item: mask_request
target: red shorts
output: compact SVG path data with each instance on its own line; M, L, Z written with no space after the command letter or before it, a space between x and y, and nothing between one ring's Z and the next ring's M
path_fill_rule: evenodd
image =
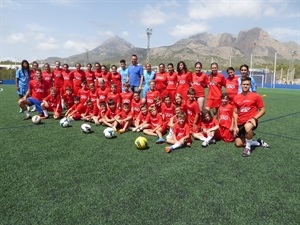
M230 142L234 141L234 137L233 132L228 129L228 128L221 126L219 126L219 130L221 139L225 142Z
M206 107L209 107L210 109L214 108L218 108L221 104L221 98L219 99L207 99L206 103Z

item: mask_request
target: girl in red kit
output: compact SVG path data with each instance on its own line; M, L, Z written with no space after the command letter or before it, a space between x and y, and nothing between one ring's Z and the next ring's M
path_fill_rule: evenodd
M108 109L105 114L103 122L106 126L111 127L113 128L115 132L117 131L117 127L118 123L115 118L117 114L121 111L117 108L115 101L111 99L109 99L107 103L108 107Z
M192 76L190 72L191 71L188 71L187 67L184 61L179 61L177 65L178 79L177 93L181 94L181 95L185 101L188 99L187 93L190 86L190 84L192 81Z
M86 81L83 81L81 85L82 87L79 91L78 89L77 97L78 95L80 99L80 103L84 105L85 105L86 102L89 98L90 91L87 85Z
M182 112L187 113L187 107L185 101L184 101L182 96L180 95L182 94L177 93L175 96L175 100L174 104L175 102L175 107L177 107L177 106L181 108L181 111L184 111Z
M111 68L111 77L112 83L116 84L116 87L117 93L121 93L122 91L122 85L121 76L119 72L117 72L117 67L116 65L112 65Z
M191 140L190 129L188 124L186 120L186 115L182 112L177 116L178 122L174 124L173 130L173 134L172 138L167 138L166 142L169 144L172 144L172 146L169 146L165 147L165 151L168 153L170 153L174 150L183 146L185 146L188 142L190 147Z
M145 101L148 107L152 105L153 103L154 105L154 100L155 98L160 96L160 94L155 88L155 81L154 80L150 81L150 89L146 94L146 99L143 100L144 103Z
M234 108L230 103L229 105L229 96L227 93L223 93L221 99L222 102L218 112L219 128L220 135L222 140L225 142L230 142L234 141L234 137L233 132L234 126L233 122L234 122L233 118Z
M81 104L78 96L75 96L74 99L74 105L66 112L65 116L66 118L70 118L74 120L80 120L81 118L81 114L85 112L86 108L87 107L83 104Z
M85 72L82 70L81 69L81 65L80 63L76 63L75 67L77 68L71 72L70 75L70 76L74 78L73 81L73 90L75 94L76 96L78 92L81 88L81 85L84 80L86 80L85 76Z
M139 92L134 92L133 95L133 99L131 103L131 109L133 117L133 121L135 121L135 120L138 116L140 112L140 108L142 104L143 104L141 99L140 96Z
M108 93L110 92L110 88L107 88L107 87L103 78L99 78L98 81L98 88L96 89L98 97L97 104L98 108L100 108L99 103L102 102L106 102L107 100Z
M199 127L200 121L201 121L200 116L201 110L200 112L199 107L196 101L195 100L195 90L192 88L191 87L188 91L188 99L186 104L187 110L187 120L190 127L190 130L193 132L197 132Z
M120 95L121 94L117 93L117 88L116 84L112 83L114 84L111 84L111 92L107 95L107 99L109 100L111 99L115 102L118 109L121 109L121 106Z
M104 124L103 123L105 119L104 117L107 110L107 106L106 102L100 102L100 108L98 110L98 114L95 114L94 112L94 116L92 118L95 123L96 127L98 125Z
M225 87L226 83L225 79L223 74L218 73L218 64L215 62L211 64L211 74L209 75L208 82L208 94L206 104L206 109L209 110L213 109L213 115L216 116L217 116L218 109L221 104L222 87Z
M88 63L86 66L87 68L85 72L85 76L88 87L92 82L94 85L95 79L95 74L93 70L92 72L92 64Z
M166 89L167 85L167 72L165 70L165 65L162 63L160 63L159 66L159 71L160 72L156 73L155 80L155 88L160 94L161 100L167 93L168 95L168 90Z
M74 77L70 70L69 71L69 67L68 64L63 64L63 69L62 74L64 82L63 81L63 86L64 92L68 86L69 87L73 89L73 81Z
M53 87L53 73L51 72L50 65L47 63L45 63L44 66L44 71L42 73L42 78L44 81L45 85L45 89L47 96L50 92L50 88Z
M93 121L94 111L94 105L93 103L89 98L86 102L86 108L85 112L81 114L81 119L84 121L90 122Z
M174 102L176 92L177 92L178 74L178 73L174 71L174 65L171 63L170 62L167 66L168 70L167 77L167 85L166 89L168 90L168 93L170 97L171 102Z
M134 132L138 132L142 131L142 130L150 127L150 124L148 124L148 111L147 106L146 104L142 104L140 107L140 112L137 117L138 118L134 119L134 125L135 127L131 130Z
M96 88L98 84L97 81L98 79L102 77L101 71L101 67L100 63L96 62L94 65L94 69L95 79L95 84Z
M129 130L129 126L131 125L132 121L132 112L130 110L130 104L128 103L124 103L122 107L123 107L121 111L115 117L116 120L118 124L117 126L121 127L120 128L119 133L121 134Z
M125 82L123 86L123 91L124 92L120 93L121 101L122 106L124 103L128 103L131 104L133 97L134 93L133 95L133 92L130 91L130 86L129 82Z
M111 84L111 80L112 76L111 73L110 73L105 65L102 65L101 68L101 76L104 80L106 85L106 87L110 88Z
M203 110L205 97L205 88L207 88L208 78L206 74L201 71L202 67L202 63L200 62L196 62L195 65L195 71L192 75L192 87L195 91L195 97L200 110L201 111Z
M238 93L238 88L239 86L238 81L238 77L235 76L235 72L234 68L230 67L228 67L227 72L228 76L226 80L226 93L227 93L229 98L228 101L233 104L233 99Z
M45 119L49 117L48 112L49 111L53 112L53 115L54 119L58 119L61 117L62 109L61 102L61 98L58 94L55 87L52 87L50 90L50 94L43 100L41 105L43 110L44 115Z
M170 99L169 95L167 95L164 97L164 101L162 105L162 116L163 114L164 125L167 129L170 128L168 125L170 121L170 120L174 115L175 117L175 105L173 104L172 103Z
M219 127L218 121L212 116L210 111L205 109L204 109L202 113L201 131L198 133L193 133L194 138L198 139L202 141L203 141L202 146L205 147L209 145L211 143L216 143L216 139L220 138L219 137L218 131Z
M65 93L63 94L62 99L62 105L65 109L69 109L74 105L74 101L75 93L74 95L73 91L71 87L66 87Z
M52 73L53 73L54 86L56 89L57 94L61 96L64 92L63 87L64 81L62 71L63 73L63 69L59 66L61 66L61 63L58 61L56 61L55 64L55 68L54 68Z

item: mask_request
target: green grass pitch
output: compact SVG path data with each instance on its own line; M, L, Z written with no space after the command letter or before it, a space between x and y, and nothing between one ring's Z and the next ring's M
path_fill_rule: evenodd
M264 224L300 224L300 178L299 174L300 156L299 138L300 116L300 91L294 90L259 89L259 94L265 94L264 100L266 105L267 113L260 121L255 138L261 137L271 145L270 149L256 148L249 158L242 158L242 149L235 148L233 144L220 142L203 149L200 141L194 141L191 148L184 148L170 154L164 152L164 144L156 146L154 137L147 137L150 148L144 151L137 150L134 146L134 139L142 134L130 133L120 134L114 139L105 139L103 133L104 128L92 126L94 132L86 135L80 131L81 121L73 121L70 128L61 128L58 121L51 119L45 120L43 124L35 125L30 121L22 121L24 115L18 113L16 86L2 85L0 95L1 114L0 119L0 224L131 224L163 224Z

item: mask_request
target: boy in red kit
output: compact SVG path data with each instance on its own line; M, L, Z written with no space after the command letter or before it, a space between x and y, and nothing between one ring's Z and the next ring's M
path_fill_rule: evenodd
M98 84L97 93L98 97L97 104L99 108L99 103L102 102L106 102L107 100L107 96L110 91L110 88L107 88L107 87L103 78L99 78L98 80Z
M212 116L210 111L205 109L204 109L202 113L201 132L197 133L193 133L194 138L198 139L202 141L203 141L202 146L202 147L206 147L207 146L211 143L216 143L215 139L219 138L218 132L219 124L218 126L218 121Z
M150 128L146 129L143 130L144 134L153 136L157 136L158 138L156 142L158 144L164 143L165 141L163 137L162 137L165 132L165 129L163 125L163 121L162 116L158 113L156 108L155 105L151 105L149 108L149 113L147 117L147 123L150 124Z
M65 115L66 118L70 118L74 120L80 120L81 118L81 114L85 112L86 108L87 107L83 104L81 104L78 96L75 96L74 99L74 105L69 109L68 110Z
M144 104L140 106L140 112L136 119L132 120L134 121L134 125L135 127L131 130L134 132L138 132L142 131L142 130L150 127L150 124L148 124L148 111L147 106L148 105Z
M139 92L134 92L133 95L133 99L131 103L131 109L133 117L133 121L135 121L135 120L138 116L140 112L140 108L142 104L143 104L141 99L140 96Z
M188 100L186 104L187 110L187 120L190 127L190 130L193 132L197 132L201 120L200 119L200 114L201 112L197 103L195 100L195 90L192 88L191 87L188 91Z
M123 86L123 92L120 93L121 101L122 106L124 103L128 103L131 104L133 97L134 94L130 91L130 86L129 82L125 82Z
M162 112L164 123L164 125L167 129L170 128L168 125L170 121L170 120L174 115L175 117L175 107L173 103L172 105L169 95L165 95L167 96L164 96L164 103L162 105Z
M61 116L62 111L61 98L58 94L55 87L52 87L50 90L50 94L45 98L43 100L41 104L43 110L44 118L48 118L49 117L48 112L49 111L53 112L53 115L54 119L59 119Z
M158 113L162 115L162 101L160 97L158 96L159 97L155 97L154 102L155 105Z
M80 103L84 105L88 99L89 97L90 91L87 85L86 81L83 81L81 85L82 87L79 91L78 89L77 97L78 95L80 99Z
M249 77L243 77L241 81L242 87L242 92L234 97L234 107L235 105L234 114L234 133L236 137L235 144L237 147L241 147L245 146L244 151L242 156L246 157L250 156L251 152L251 146L270 147L267 143L260 139L253 141L253 130L257 129L258 123L258 119L262 117L265 113L265 108L264 103L260 95L254 92L250 92L251 78Z
M111 68L111 79L112 83L116 84L116 87L117 93L121 93L122 91L122 85L121 76L119 72L117 72L117 67L116 65L112 65Z
M171 153L172 151L185 145L188 143L191 143L190 129L188 124L186 121L186 115L182 112L177 116L178 122L174 124L173 130L173 134L172 138L167 138L166 141L168 144L172 144L172 146L168 146L164 148L167 153Z
M153 81L150 81L150 89L146 94L146 99L143 100L143 104L145 101L148 107L152 105L153 103L154 105L154 100L155 98L160 96L160 93L159 92L155 90L155 81L151 80Z
M195 65L195 73L192 74L192 87L195 91L195 97L200 110L200 111L203 110L205 97L205 88L207 88L208 78L206 74L201 71L202 67L202 63L200 62L196 62Z
M232 103L235 96L236 95L238 94L238 85L239 87L238 81L238 77L235 76L235 72L234 68L230 67L228 67L227 72L228 76L226 80L226 92L228 95L229 99L229 103Z
M94 116L92 118L95 123L95 125L99 125L103 124L105 114L107 110L107 106L106 102L100 102L100 109L98 109L98 114L94 114Z
M95 80L95 75L93 70L92 72L92 64L88 63L86 66L87 68L85 72L85 74L86 82L88 86L92 83L94 84Z
M52 74L53 72L54 86L56 89L57 94L60 96L62 96L64 92L63 87L64 81L62 71L63 73L63 69L59 66L61 65L59 61L56 61L55 64L55 69L54 67Z
M81 88L81 83L85 80L86 80L85 76L85 72L82 70L81 69L81 65L82 64L78 63L75 65L76 69L70 73L70 77L71 77L75 78L73 80L73 90L75 94L76 96L78 92Z
M121 94L117 93L117 88L116 84L112 83L114 84L111 84L111 91L112 92L108 93L107 98L108 100L112 99L115 102L118 109L121 109L121 106L120 95Z
M89 86L89 100L90 98L94 105L98 104L97 103L98 95L96 90L95 85L94 83L90 83Z
M74 100L75 94L73 92L72 88L68 86L68 88L67 86L65 92L62 96L62 106L66 109L70 109L74 104Z
M115 118L117 114L121 111L117 108L115 101L111 99L109 99L107 103L108 105L108 109L105 114L104 117L103 123L107 126L113 128L116 133L117 130L117 125L118 123Z
M130 104L128 103L124 103L123 105L123 109L119 112L117 116L115 116L115 118L117 122L120 129L119 132L121 134L127 131L128 131L130 124L131 126L132 120L132 112L130 110Z
M221 99L222 102L220 107L218 111L219 129L220 134L221 138L224 142L230 142L234 141L233 128L234 126L233 121L233 117L234 107L230 104L229 103L229 96L227 93L223 93Z
M160 72L156 73L155 80L155 89L160 93L160 97L163 98L164 95L168 94L168 90L166 89L167 85L167 72L165 70L165 65L162 63L160 63L159 66L159 71Z
M217 112L219 107L221 103L222 87L225 87L226 83L225 79L223 74L218 73L218 64L215 62L211 64L211 74L209 75L208 82L208 94L206 104L206 109L209 110L213 109L213 112L214 116L217 116Z
M182 94L177 93L175 96L175 100L174 101L175 107L180 107L181 109L181 111L184 111L182 112L187 113L187 108L186 104L181 95Z
M90 122L93 121L94 111L94 105L93 103L89 98L86 102L86 108L85 112L81 114L81 119L84 121Z
M177 65L178 79L177 93L181 94L182 98L183 96L184 101L187 101L188 98L187 93L190 86L190 84L192 81L192 74L188 70L186 65L184 61L179 61Z
M174 102L175 98L175 95L177 91L178 76L177 72L174 71L174 65L171 63L170 62L167 66L168 70L167 77L167 85L166 89L168 90L168 93L170 97L171 102Z
M63 69L62 73L64 82L63 81L63 86L64 92L68 86L69 87L73 89L73 81L74 77L70 70L69 71L69 67L68 64L63 64Z

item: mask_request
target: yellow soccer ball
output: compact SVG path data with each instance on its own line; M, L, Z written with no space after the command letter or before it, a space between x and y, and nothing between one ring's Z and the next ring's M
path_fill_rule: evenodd
M147 148L148 144L147 143L147 139L144 137L141 136L137 138L136 139L134 142L135 147L139 150L143 150Z

